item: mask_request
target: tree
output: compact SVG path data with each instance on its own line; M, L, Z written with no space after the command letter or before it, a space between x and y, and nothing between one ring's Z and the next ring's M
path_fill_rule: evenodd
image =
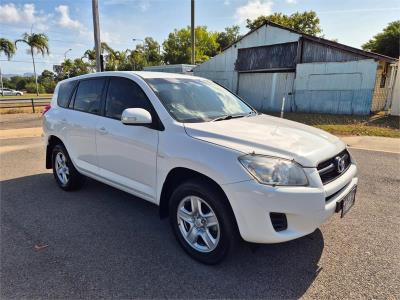
M15 54L16 50L14 43L7 39L1 38L0 39L0 56L3 52L9 61L14 54ZM1 86L2 92L1 90L1 95L4 96L3 87L4 89L3 82L2 73L0 67L0 80Z
M45 34L41 33L35 33L27 34L29 33L24 33L22 37L22 39L16 40L15 43L16 45L19 41L20 42L27 44L30 48L30 52L32 59L33 64L34 72L36 87L36 92L38 96L39 94L39 89L37 80L37 76L34 57L34 52L40 53L43 57L45 54L49 55L48 37Z
M397 58L399 57L400 39L400 20L389 23L387 27L382 30L384 31L376 35L366 43L361 46L365 50L374 52L378 53L392 57Z
M297 12L290 15L286 15L281 13L275 13L271 15L267 16L260 16L254 20L246 19L247 24L246 26L251 30L258 28L260 26L266 22L269 21L276 23L303 33L312 35L316 36L322 33L322 30L320 26L320 21L317 15L314 11L306 11L301 13Z
M93 66L90 62L86 62L81 58L77 58L73 60L71 59L65 59L60 65L55 68L55 78L57 81L65 79L71 77L73 77L89 73L93 70Z
M144 41L144 49L146 53L146 58L148 65L158 65L162 63L162 58L160 48L160 44L155 40L151 37L146 37Z
M180 29L176 29L168 35L168 38L163 42L164 58L165 63L174 64L187 64L191 63L191 39L190 26ZM207 31L207 26L199 26L195 28L196 48L196 63L200 63L207 60L218 53L219 47L217 40L218 33Z
M41 85L46 93L53 93L56 85L55 77L56 78L54 73L48 70L44 70L40 76L38 78L39 85Z
M236 25L230 27L226 27L224 32L219 32L217 37L217 41L220 47L220 51L221 50L227 47L232 44L237 40L240 38L239 32L240 30L240 26Z

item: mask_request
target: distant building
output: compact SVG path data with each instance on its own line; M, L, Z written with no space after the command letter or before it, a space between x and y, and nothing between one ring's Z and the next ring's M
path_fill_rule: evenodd
M182 74L191 75L193 74L193 69L196 65L184 64L176 64L172 65L164 65L152 66L144 67L144 71L162 72L173 73L178 73Z
M301 33L271 22L267 23L251 31L213 58L194 68L194 75L211 79L238 94L256 109L267 112L274 111L280 111L285 96L285 111L292 112L309 112L343 114L368 114L372 111L378 111L386 108L392 86L395 79L392 75L397 59L361 50L335 42Z

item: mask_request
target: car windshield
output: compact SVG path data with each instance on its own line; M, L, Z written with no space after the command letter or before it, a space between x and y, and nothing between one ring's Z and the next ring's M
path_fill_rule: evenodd
M233 94L224 88L209 80L195 78L191 79L187 78L151 78L146 81L161 101L173 118L180 122L205 122L215 120L220 120L251 115L255 111Z

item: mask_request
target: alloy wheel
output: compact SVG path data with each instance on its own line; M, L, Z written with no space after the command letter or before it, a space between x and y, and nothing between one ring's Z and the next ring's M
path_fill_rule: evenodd
M68 183L70 174L69 171L69 169L67 165L67 160L65 156L62 152L58 152L56 155L55 162L55 167L57 176L60 181L63 185L66 185Z
M201 198L196 196L186 196L180 203L177 210L177 220L180 231L186 242L193 248L198 251L205 253L213 251L217 246L220 239L220 226L216 215L212 208Z

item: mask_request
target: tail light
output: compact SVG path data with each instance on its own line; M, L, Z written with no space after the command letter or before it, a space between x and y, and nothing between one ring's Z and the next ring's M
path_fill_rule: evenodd
M51 109L51 105L49 104L45 106L42 113L42 116L46 113Z

